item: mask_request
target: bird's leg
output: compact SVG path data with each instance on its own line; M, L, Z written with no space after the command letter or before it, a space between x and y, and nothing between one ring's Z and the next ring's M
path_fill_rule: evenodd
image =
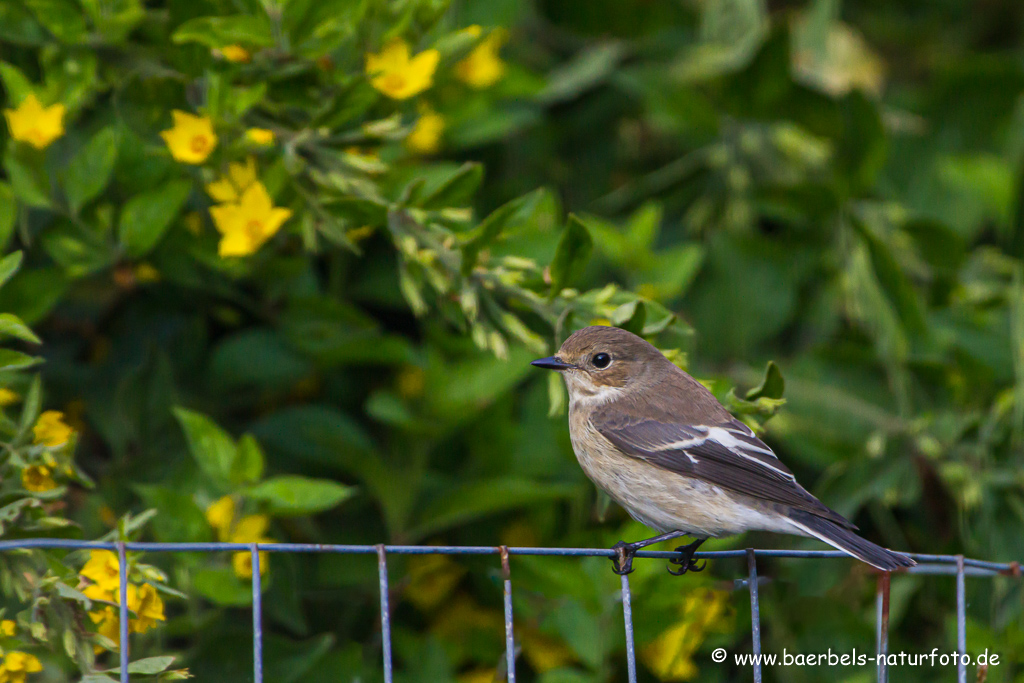
M616 555L610 558L615 566L613 570L618 575L633 573L632 563L635 553L639 550L647 546L663 541L686 535L686 532L680 531L673 531L640 541L632 543L627 543L623 541L619 541L612 549L616 551Z
M669 573L677 576L690 572L699 572L706 568L706 561L702 564L698 566L697 561L692 557L701 544L707 540L706 538L700 538L687 545L675 549L680 553L680 557L668 560L671 564L679 566L679 570L675 571L670 567L668 569Z

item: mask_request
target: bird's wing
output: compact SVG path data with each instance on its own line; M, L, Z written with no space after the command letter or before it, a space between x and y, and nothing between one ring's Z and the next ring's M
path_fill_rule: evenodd
M649 419L632 419L624 414L616 415L606 412L594 424L601 434L629 456L641 459L666 470L697 478L741 494L803 510L853 529L854 525L819 501L796 482L794 475L760 439L743 423L735 419L712 425L693 425L661 422Z

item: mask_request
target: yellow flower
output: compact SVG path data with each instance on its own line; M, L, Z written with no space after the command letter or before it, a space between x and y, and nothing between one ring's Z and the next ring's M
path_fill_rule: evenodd
M269 524L269 518L265 515L248 515L239 520L232 531L230 537L230 541L234 543L249 543L265 541L264 534Z
M16 623L12 620L2 620L0 623L0 635L7 637L14 636L16 629Z
M141 283L148 283L160 281L160 273L155 267L148 263L142 263L136 266L134 274L136 280Z
M233 44L220 48L214 52L229 62L238 63L248 63L251 59L251 53L245 48L237 44Z
M21 477L23 487L27 490L33 492L43 492L51 490L57 487L57 484L51 476L51 468L40 465L31 465L22 470Z
M136 616L129 619L129 631L135 633L143 633L154 627L157 621L165 621L164 604L157 590L150 584L139 585L129 584L127 588L127 608ZM119 638L119 611L112 606L106 605L89 613L92 621L98 625L97 632L106 637L117 642ZM83 593L92 600L103 600L120 604L120 596L115 583L112 591L106 591L96 583L84 588Z
M7 120L11 136L14 140L27 143L38 149L44 149L65 133L63 118L66 110L64 105L59 103L43 108L34 94L29 94L16 109L4 109L4 115Z
M137 617L129 620L129 631L136 633L143 633L155 626L157 621L165 621L164 604L157 590L151 584L142 584L141 586L129 585L127 591L128 607Z
M252 566L252 556L250 551L235 552L232 557L232 566L236 575L242 579L251 579L253 575ZM260 574L262 576L266 573L268 566L268 558L266 552L260 550L259 554Z
M117 554L108 550L92 550L89 559L78 574L91 580L99 590L109 594L117 593L119 582L119 559ZM99 599L109 599L109 597L103 598L97 594L92 595L86 594Z
M429 109L424 109L420 117L414 125L412 130L405 140L406 147L412 152L420 154L431 154L437 152L440 148L441 139L445 126L445 121L443 116Z
M38 672L42 670L42 666L40 660L33 655L18 651L11 651L6 654L0 667L0 683L24 683L28 674Z
M20 395L10 389L4 388L0 388L0 407L5 407L16 403L21 400Z
M496 679L496 673L494 668L484 668L482 669L476 669L459 675L457 679L457 683L493 683Z
M185 228L192 234L197 236L201 234L203 225L201 213L194 211L185 214L183 221Z
M364 150L356 146L350 146L344 150L346 154L355 157L360 160L366 162L379 162L380 158L379 153L373 149L368 149Z
M248 141L254 144L264 146L273 144L275 140L275 135L272 130L260 128L251 128L246 131L245 137Z
M412 603L422 610L430 609L440 604L458 584L466 570L453 561L450 557L443 555L420 555L409 558L409 581L405 594Z
M574 656L572 652L563 642L534 629L526 628L521 633L523 652L534 669L541 673L561 667L574 661Z
M357 243L369 237L375 232L376 228L371 225L366 225L346 231L346 235L352 242Z
M666 630L642 651L642 658L650 669L663 681L684 681L693 679L699 673L692 657L703 642L708 631L722 628L722 617L727 609L728 595L725 591L702 589L690 592L684 601L681 620Z
M490 87L502 78L506 68L498 53L507 36L504 31L498 30L492 32L482 41L462 60L455 65L455 73L457 77L471 87L478 89ZM479 35L479 26L477 31L475 35Z
M224 496L206 508L205 515L208 522L213 529L217 531L219 540L226 540L234 520L235 512L235 504L231 496Z
M74 432L72 428L64 422L64 414L59 411L50 410L42 413L39 417L33 429L34 443L52 447L59 447L68 442Z
M214 131L211 118L196 116L180 110L172 110L174 125L171 129L165 130L161 134L170 151L173 158L177 161L190 164L199 164L205 161L217 145L218 139Z
M264 515L251 515L241 518L236 524L229 537L230 542L237 543L246 543L273 542L270 538L264 536L269 524L269 518ZM235 552L232 557L232 567L239 578L252 579L252 561L251 552L247 551ZM267 552L259 551L260 575L266 574L268 561Z
M216 201L223 203L239 202L242 195L250 186L257 182L257 171L255 159L249 156L244 164L232 162L228 166L228 172L216 181L209 183L206 187L208 194Z
M511 547L534 547L542 544L537 534L530 524L521 520L512 523L501 531L500 538L502 544Z
M99 610L89 612L90 619L97 625L97 633L117 643L119 642L119 624L120 624L118 612L114 607L106 606ZM97 645L94 649L97 653L103 649Z
M271 237L278 232L281 226L292 214L291 210L273 206L272 201L265 187L257 180L242 195L238 204L226 204L210 208L210 212L217 229L223 236L219 244L219 255L223 257L249 255L255 252Z
M98 513L101 522L108 527L112 527L117 526L118 518L114 510L109 506L104 504L99 508Z
M472 634L488 633L493 635L500 634L503 628L503 617L500 611L481 607L466 595L458 595L446 604L445 609L440 610L430 629L432 634L444 640L460 642Z
M397 376L397 389L400 396L408 399L417 398L423 394L425 387L425 374L421 367L410 365L402 369Z
M115 584L111 589L106 589L95 583L91 583L82 590L82 593L91 600L105 601L110 602L119 602L117 591L118 586Z
M400 38L394 38L385 45L379 54L367 53L366 58L366 73L370 78L370 83L374 88L393 99L407 99L432 87L432 79L441 55L436 49L425 50L410 59L410 52L408 44Z

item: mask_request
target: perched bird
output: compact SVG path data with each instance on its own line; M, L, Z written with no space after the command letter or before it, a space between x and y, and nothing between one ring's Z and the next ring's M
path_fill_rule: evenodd
M593 326L578 330L565 341L555 356L533 361L532 365L561 372L569 393L569 428L575 454L586 475L637 520L662 534L640 542L617 544L616 573L630 573L634 552L645 546L685 534L697 540L681 548L677 574L702 570L692 555L707 538L728 536L755 529L814 537L879 569L891 570L916 564L909 556L882 548L852 533L857 527L806 491L766 444L724 408L706 388L666 358L657 348L630 332L615 327Z

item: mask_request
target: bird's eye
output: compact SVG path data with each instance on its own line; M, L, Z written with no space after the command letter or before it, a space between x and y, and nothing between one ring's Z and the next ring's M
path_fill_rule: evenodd
M606 353L599 353L594 355L592 359L592 363L596 368L601 369L607 368L611 363L612 360L610 355Z

